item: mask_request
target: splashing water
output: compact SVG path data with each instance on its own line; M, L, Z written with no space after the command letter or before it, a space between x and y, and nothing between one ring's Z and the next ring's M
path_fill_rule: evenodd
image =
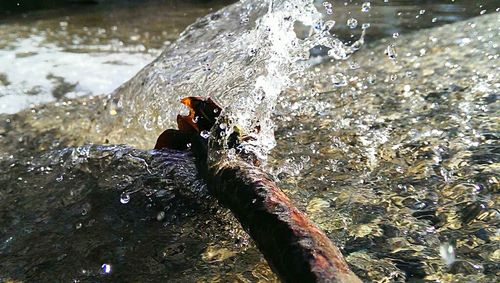
M68 146L85 143L127 143L136 147L151 148L159 131L174 126L175 116L181 109L178 98L191 95L211 96L226 106L225 113L231 120L221 126L230 129L237 124L249 135L258 124L263 127L256 143L245 145L263 154L275 144L266 168L277 177L280 186L342 249L350 265L367 281L401 282L407 280L495 282L498 258L498 126L495 122L499 88L497 66L499 37L495 26L499 15L487 15L449 26L391 37L397 30L388 31L387 38L372 43L353 55L363 40L347 46L331 34L339 25L353 33L361 31L366 23L358 15L338 15L341 6L318 6L318 10L327 13L325 7L335 8L335 18L321 17L309 1L299 1L300 5L290 6L291 1L243 1L199 20L183 33L180 40L168 47L159 58L111 96L60 102L0 119L0 196L5 204L0 221L6 232L0 236L1 272L20 280L50 281L52 274L40 274L40 265L61 274L63 280L99 280L108 275L118 282L178 278L179 282L224 280L271 281L275 279L235 220L209 198L200 181L191 157L158 156L157 151L143 151L124 146ZM329 62L312 62L309 49L320 46L328 48ZM361 1L354 10L360 14L376 14L377 3L372 1L370 11L363 13ZM353 16L361 23L351 30L345 23ZM300 22L308 32L293 32ZM430 8L423 16L433 17Z
M345 60L361 45L362 39L351 46L347 46L328 32L335 22L323 22L321 14L310 0L294 1L281 0L264 2L244 1L237 3L194 24L183 33L179 41L163 52L162 56L142 71L127 84L115 93L109 104L112 113L121 117L124 130L120 131L121 136L128 128L135 131L140 128L149 131L172 127L175 116L181 109L176 104L181 97L194 95L211 96L226 106L225 115L231 118L228 135L234 126L242 129L244 134L253 134L256 128L260 128L260 132L251 143L245 145L263 159L275 145L273 132L274 128L271 117L280 93L294 84L292 77L301 77L301 73L308 67L307 62L311 48L321 45L329 48L329 55L336 60ZM295 34L294 27L297 22L310 27L311 31L308 37L301 39ZM195 40L204 44L197 46L186 45ZM126 117L127 113L139 113L138 117ZM221 17L226 19L222 24Z

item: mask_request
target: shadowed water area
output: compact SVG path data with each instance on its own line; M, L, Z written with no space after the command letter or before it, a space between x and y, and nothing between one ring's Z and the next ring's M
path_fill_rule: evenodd
M324 43L338 49L311 61L309 43L280 35L291 26L279 11L285 11L294 20L314 10L306 1L298 1L300 7L278 6L283 9L269 12L268 2L242 1L195 21L177 40L165 46L161 56L108 96L67 99L0 117L0 280L51 281L157 281L181 282L206 281L277 281L264 260L232 215L209 196L189 153L151 151L157 136L164 128L174 127L175 115L184 111L178 102L181 97L192 95L212 96L226 106L225 115L247 132L261 124L263 131L258 143L247 146L263 147L268 160L263 168L272 174L285 192L340 247L353 271L365 281L394 282L498 282L499 269L498 96L499 16L498 12L435 28L370 39L370 31L379 21L367 28L367 42L355 51L335 39ZM342 30L338 17L338 36L343 42L356 41L361 34L361 17L358 26L352 30L353 39ZM365 14L380 11L375 4ZM360 2L351 12L362 9ZM297 36L303 36L295 25Z

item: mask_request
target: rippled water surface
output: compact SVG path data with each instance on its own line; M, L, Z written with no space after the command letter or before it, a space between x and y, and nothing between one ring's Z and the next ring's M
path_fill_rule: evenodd
M341 249L354 272L366 282L498 282L500 257L498 116L500 17L493 1L442 1L408 5L409 1L312 2L304 1L243 1L199 19L178 37L178 32L196 17L208 13L210 6L180 6L178 14L161 10L159 3L115 11L110 17L98 10L66 12L64 18L43 11L19 21L8 19L0 26L0 59L9 62L9 69L0 70L0 111L14 113L0 116L0 281L19 280L23 281L130 282L277 281L264 260L232 215L207 194L205 184L197 175L193 157L189 153L150 151L160 131L172 126L181 108L177 100L186 95L211 96L225 106L229 121L257 139L246 147L258 151L266 161L264 166L293 201L315 221ZM111 91L159 54L158 58L115 91ZM42 73L29 71L26 66L37 63ZM130 9L140 11L139 16L129 21ZM106 96L86 97L98 93L111 93ZM37 105L18 113L32 102ZM43 100L57 103L38 105ZM26 93L35 86L37 93Z

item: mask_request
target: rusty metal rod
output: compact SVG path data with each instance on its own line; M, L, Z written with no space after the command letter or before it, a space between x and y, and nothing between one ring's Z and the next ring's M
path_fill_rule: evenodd
M361 281L349 268L340 251L322 231L300 211L296 208L288 197L282 192L268 175L256 166L258 160L249 155L245 160L240 157L227 158L220 148L220 127L215 125L222 108L212 100L199 97L187 97L180 101L190 109L189 115L177 117L178 130L169 129L162 133L156 142L155 149L169 148L179 150L190 150L197 158L197 167L199 174L207 180L209 190L221 204L229 208L253 239L275 273L285 282L339 282L348 283ZM233 133L230 137L234 148L242 137ZM211 130L215 129L211 135L216 138L208 140L208 137L200 137L200 133Z
M219 201L223 205L230 209L255 242L273 270L283 282L362 282L350 269L339 250L323 232L300 211L295 207L291 201L277 186L268 175L258 168L241 160L233 160L214 164L209 168L208 181L210 191Z

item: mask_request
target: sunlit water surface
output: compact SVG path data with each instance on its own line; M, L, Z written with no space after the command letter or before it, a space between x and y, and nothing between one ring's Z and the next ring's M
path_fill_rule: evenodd
M215 1L211 3L187 3L183 1L158 1L154 0L143 3L131 3L125 4L115 3L54 9L15 15L0 17L0 113L14 113L34 105L69 98L110 93L130 78L159 55L162 49L176 39L182 30L201 16L221 7L231 1Z
M265 167L294 201L339 245L354 271L366 281L397 282L426 280L444 282L497 282L499 273L498 118L498 55L500 16L489 7L491 14L442 27L410 33L408 24L426 16L425 23L456 17L452 21L468 17L458 12L462 4L446 5L446 13L431 5L426 8L374 3L333 4L333 15L328 15L328 5L317 5L325 21L307 1L296 1L297 7L286 5L287 1L275 2L276 9L261 1L244 1L197 21L175 42L168 44L160 57L108 97L84 98L42 106L0 118L0 200L3 204L0 210L0 280L11 279L33 281L59 280L94 281L271 281L276 280L257 250L230 214L207 195L205 185L196 175L192 158L184 153L138 150L151 148L158 133L166 127L173 127L179 98L188 95L210 95L227 107L226 114L249 134L259 124L265 130L249 148L262 147L265 154L272 146ZM332 29L338 38L321 31L329 17L337 21ZM309 59L309 49L320 43L334 49L316 48L321 58ZM397 24L388 24L380 14L392 14ZM361 30L366 29L365 45L358 47ZM148 55L154 44L129 59ZM97 144L127 144L132 146L97 145L81 146L89 142ZM350 19L349 12L359 21L356 27ZM318 28L310 33L304 22ZM405 10L400 16L389 11ZM93 50L83 56L96 57ZM379 25L381 32L369 33Z

